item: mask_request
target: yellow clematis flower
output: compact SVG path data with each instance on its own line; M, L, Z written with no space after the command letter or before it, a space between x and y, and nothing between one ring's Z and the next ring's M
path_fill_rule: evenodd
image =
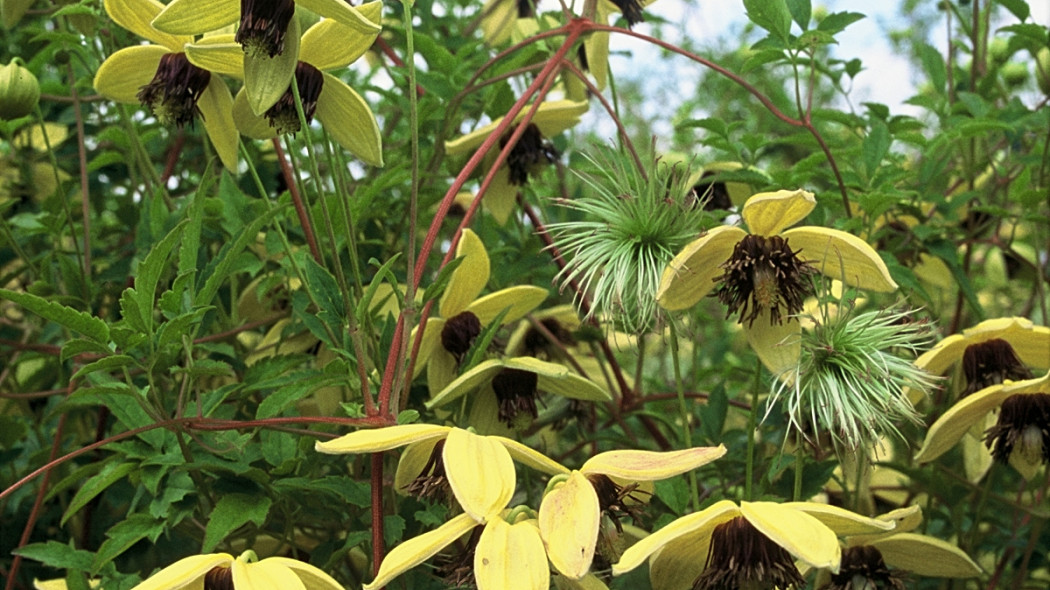
M162 31L177 35L198 34L221 29L240 21L235 41L242 46L245 56L244 73L246 90L252 110L259 115L277 102L291 83L299 58L299 30L295 12L296 6L300 6L321 16L339 22L360 34L378 34L379 24L342 0L174 0L153 18L153 26Z
M925 577L967 578L980 575L981 569L974 561L955 545L936 538L911 532L921 524L922 518L921 507L914 505L877 516L877 520L896 523L892 531L867 535L854 535L845 537L843 555L837 574L825 569L818 573L814 587L826 590L845 590L857 588L904 588L899 572L908 572Z
M136 586L131 590L175 590L185 588L201 588L208 587L250 590L257 588L301 588L305 590L343 590L343 586L323 571L307 563L283 557L273 557L257 560L255 552L248 550L235 559L231 555L223 553L187 557L161 570Z
M148 107L162 124L184 125L193 121L195 115L199 115L222 163L229 170L236 171L239 136L232 118L233 99L228 88L218 76L189 62L184 52L184 45L193 42L193 36L168 34L150 26L150 21L164 6L155 0L104 0L104 8L116 24L154 43L120 49L105 60L98 69L93 84L97 91L107 98L126 104L142 104Z
M398 493L415 492L425 496L440 495L446 486L462 508L478 522L505 507L514 491L516 476L512 458L530 467L549 474L568 473L567 469L544 455L510 439L496 436L481 436L470 431L452 427L426 424L409 424L353 432L331 441L315 443L315 450L328 454L353 454L382 452L407 445L398 466L394 484Z
M599 539L603 516L608 517L612 525L621 530L620 515L628 514L634 517L631 503L643 503L649 495L639 489L639 481L647 483L670 478L698 468L726 454L725 446L717 447L697 447L673 452L656 452L640 450L623 450L600 453L586 461L580 469L567 475L553 477L539 509L539 528L552 564L563 576L575 580L584 578L591 566ZM604 556L611 561L618 556ZM634 492L640 492L642 497L636 496Z
M769 370L778 376L796 365L800 354L800 322L794 315L801 311L805 298L811 291L808 275L817 272L859 288L889 293L897 288L884 262L866 242L844 231L814 226L790 227L805 218L817 204L813 194L803 190L781 191L753 195L743 206L741 215L750 232L735 226L716 227L685 247L664 271L657 295L658 302L667 310L681 310L693 306L719 283L718 296L727 306L729 315L737 312L750 345Z
M310 27L297 42L299 50L294 76L307 123L316 117L336 142L368 164L383 166L381 135L374 115L365 100L344 82L327 72L345 67L356 61L372 46L379 31L363 33L349 27L334 19L325 19ZM279 99L261 112L255 110L247 83L234 99L233 118L241 133L254 139L269 139L280 133L294 133L300 130L300 122L293 93L288 83L282 88ZM232 35L214 35L186 48L191 63L240 79L249 75L250 60L239 48ZM376 0L355 8L357 12L378 26L381 20L382 2Z
M428 409L444 406L466 394L481 388L479 395L487 399L489 409L494 410L485 422L490 424L493 416L509 427L519 430L524 429L537 417L536 394L541 391L558 395L571 399L596 402L608 402L613 398L607 391L589 380L571 372L565 366L529 357L518 357L486 360L461 375L425 404Z
M619 575L639 567L646 559L650 559L650 575L654 590L706 590L725 587L756 587L784 589L801 586L804 582L795 564L795 559L812 567L838 571L841 551L837 535L865 534L893 530L894 523L868 518L837 507L807 502L780 503L768 502L735 502L722 500L701 511L681 517L627 549L619 562L613 565L613 575Z
M518 320L535 308L547 297L547 290L529 285L510 287L485 296L478 297L490 277L490 261L484 245L473 231L464 229L455 253L462 261L452 274L437 307L437 313L427 318L416 362L414 378L426 366L428 384L432 394L440 392L456 378L457 366L482 330L506 310L501 320L503 324ZM415 329L410 342L415 340Z
M994 458L1003 463L1008 463L1027 479L1033 478L1040 466L1050 462L1050 371L1042 377L991 385L962 399L944 413L929 429L915 460L921 463L932 461L946 452L962 439L974 426L987 424L989 415L998 409L998 420L984 432L984 441Z
M563 100L543 103L495 176L483 199L483 205L501 225L507 222L515 206L515 199L519 187L527 182L529 175L533 174L538 166L555 161L557 153L546 139L575 126L580 121L580 116L588 110L588 102ZM480 146L504 119L500 118L468 134L445 143L446 153L451 156L466 154ZM489 151L483 164L483 169L487 170L495 160L499 150L494 148ZM515 129L510 127L498 145L501 149ZM529 110L527 105L515 119L515 123L520 122Z

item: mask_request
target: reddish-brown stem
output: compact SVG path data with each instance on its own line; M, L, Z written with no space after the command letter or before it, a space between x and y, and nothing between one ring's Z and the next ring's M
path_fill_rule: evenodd
M323 265L323 261L306 207L298 188L295 176L281 146L278 138L273 138L272 143L284 176L285 182L290 194L304 234L312 255L318 263Z
M162 184L166 184L173 174L186 141L186 135L184 131L180 129L176 136L174 141L168 150L165 166L162 172L160 179Z
M50 476L50 468L44 472L44 476L18 545L19 549L28 543L45 498ZM57 425L49 458L49 465L53 464L58 454L68 413L62 413ZM21 564L21 556L16 554L13 559L4 590L12 590ZM73 384L71 381L68 391L71 393L73 389ZM6 489L4 494L0 494L0 499L7 493Z

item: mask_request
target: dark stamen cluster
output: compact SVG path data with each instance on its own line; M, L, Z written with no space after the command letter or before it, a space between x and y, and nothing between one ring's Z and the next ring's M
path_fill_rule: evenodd
M715 527L712 533L705 571L694 581L693 590L721 590L743 588L776 588L782 590L802 587L805 583L789 553L759 531L743 517L737 517Z
M210 82L211 73L190 63L184 53L170 53L162 56L154 78L147 84L141 87L136 96L143 105L149 108L162 124L168 125L172 124L181 127L194 120L194 116L200 114L197 103Z
M443 579L450 588L476 588L474 573L474 562L476 549L483 527L475 527L468 538L465 545L451 554L441 554L435 561L437 575Z
M963 397L990 386L1000 384L1007 380L1020 380L1032 378L1031 373L1027 367L1023 365L1012 346L1006 341L998 338L968 346L964 351L962 365L967 384L961 395Z
M844 550L841 558L839 574L832 574L830 583L823 586L820 590L905 590L906 587L901 577L894 571L889 569L886 565L881 554L876 547L869 546L856 546Z
M538 127L531 123L525 128L521 136L508 154L506 162L509 172L509 180L511 184L520 186L526 183L530 174L534 172L535 168L542 164L554 162L559 154L543 136ZM499 145L501 149L505 147L516 128L511 128L500 140Z
M465 311L447 320L441 332L441 342L443 347L460 362L463 357L469 350L475 339L481 331L481 324L479 319L473 312Z
M628 28L632 27L636 24L645 20L642 11L642 6L638 0L611 0L621 11L628 23Z
M707 211L728 210L733 206L726 184L723 181L713 182L709 179L717 174L711 171L702 173L700 181L695 184L692 189L692 195L694 199L693 203L702 203L702 208Z
M219 566L213 568L206 573L204 579L203 590L234 590L232 575L232 571L231 567Z
M317 107L317 102L324 84L323 74L315 67L304 62L298 62L294 76L306 121L311 122ZM301 127L299 116L295 105L295 97L290 87L274 105L269 108L265 113L266 118L278 134L295 133L299 131Z
M587 479L595 489L599 502L600 512L608 517L613 523L618 533L622 534L623 530L620 519L628 516L637 524L643 511L641 507L648 499L640 496L649 494L638 489L638 484L632 483L625 486L621 486L604 474L587 474Z
M294 13L295 5L294 0L241 0L241 19L240 26L235 36L235 41L241 44L245 53L254 57L266 56L272 58L284 52L285 36Z
M771 323L783 323L787 316L799 313L803 308L804 299L814 291L808 276L816 272L812 265L801 260L790 248L786 240L779 236L768 237L748 234L736 245L730 259L721 265L725 272L714 280L722 283L717 292L718 299L728 307L727 317L739 311L739 321L750 326L763 310L769 310Z
M419 475L407 486L405 491L410 495L435 501L444 502L451 498L451 489L447 479L443 461L443 454L444 440L440 440L435 445L427 462Z
M534 419L539 415L536 404L536 392L538 381L537 373L518 369L504 368L492 379L492 387L497 399L499 408L498 415L500 420L509 426L514 427L519 415L524 414Z
M1020 449L1029 463L1050 463L1050 393L1014 394L1003 401L997 423L986 431L984 442L996 460L1006 463L1016 447L1020 443Z
M530 18L535 16L535 10L538 0L516 0L518 14L518 18Z

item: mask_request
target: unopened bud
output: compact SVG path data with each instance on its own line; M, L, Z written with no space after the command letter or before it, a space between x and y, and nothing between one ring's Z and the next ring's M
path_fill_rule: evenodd
M1036 57L1036 77L1040 89L1046 95L1050 96L1050 48L1044 47L1038 53Z
M9 120L25 116L33 112L39 100L40 94L39 84L34 74L28 69L23 66L21 60L17 58L10 63L0 68L0 119Z

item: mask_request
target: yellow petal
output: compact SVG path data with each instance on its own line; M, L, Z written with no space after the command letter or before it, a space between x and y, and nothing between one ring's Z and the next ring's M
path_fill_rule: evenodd
M1003 385L993 385L968 396L951 407L929 428L921 449L915 456L915 460L920 463L932 461L946 452L956 444L974 423L984 418L986 414L999 406L1011 394L1004 391Z
M297 18L293 18L289 23L286 33L283 52L273 57L244 55L244 87L249 105L255 114L261 115L279 100L289 88L290 83L294 80L294 75L298 60L300 37L300 26Z
M622 555L619 562L612 566L613 576L619 575L637 568L651 555L677 539L699 530L709 531L716 526L741 514L740 510L733 501L722 500L699 512L686 515L675 520L627 549ZM694 555L695 559L702 560L706 557L702 555Z
M296 4L324 17L333 19L349 27L359 34L378 33L380 29L378 19L370 20L361 10L365 7L356 8L341 0L295 0ZM369 16L375 16L374 4L370 9Z
M523 464L532 469L552 475L563 473L569 473L569 469L539 452L512 439L500 436L491 437L501 442L511 455L513 459Z
M490 383L481 387L471 395L469 413L467 417L467 424L477 433L481 435L511 437L516 436L516 431L500 420L499 413L499 403Z
M516 483L515 469L511 458L505 447L497 440L475 434L466 430L455 428L450 430L443 451L443 461L448 482L456 498L465 512L480 522L504 509L513 494Z
M1050 327L1034 325L1029 319L1021 317L1002 317L983 321L959 334L948 336L916 360L915 364L935 375L941 375L946 373L951 364L961 359L966 347L995 339L1003 339L1011 344L1021 361L1026 365L1042 369L1050 369Z
M115 101L127 104L139 104L138 94L141 88L152 80L163 56L171 51L159 45L140 45L121 49L109 56L98 69L93 84L99 94Z
M548 138L574 126L579 120L580 116L588 110L590 104L586 101L577 102L565 100L542 103L531 121L537 126L543 135ZM503 121L502 117L493 122L457 139L446 142L446 152L450 155L462 154L474 149L482 144L485 140L499 125ZM520 122L532 107L526 105L515 119L515 123Z
M776 502L741 502L740 510L747 520L759 531L800 560L816 568L828 568L837 573L841 555L841 548L834 532L815 518L804 512L790 508Z
M737 243L748 234L743 230L733 226L721 226L713 229L685 247L671 262L663 273L657 295L658 303L667 310L682 310L693 306L716 286L714 279L723 274L722 264L729 259Z
M238 21L240 14L240 3L235 0L173 0L152 20L152 26L162 31L174 34L192 35L217 30Z
M480 23L485 41L492 46L500 46L510 39L513 23L517 19L518 11L516 4L502 0L486 0L481 12L481 19Z
M213 75L208 85L198 101L198 105L203 121L203 125L220 159L225 167L232 172L237 172L239 136L233 118L233 99L227 86L217 75Z
M574 470L566 482L545 495L540 506L538 517L539 530L551 561L557 571L572 579L581 579L588 571L592 563L600 525L600 508L598 496L593 486L582 473Z
M799 189L760 193L752 196L746 201L741 211L741 215L751 234L764 236L774 236L802 220L812 211L816 204L814 195L810 192Z
M932 537L910 533L900 533L869 543L880 551L887 566L928 577L941 577L962 578L980 576L981 568L956 546Z
M450 427L427 424L406 424L381 428L356 431L330 441L315 443L315 451L330 454L348 454L381 452L409 444L439 438L446 436L451 429Z
M195 555L180 560L161 570L133 588L132 590L165 590L171 588L179 588L190 584L195 580L202 578L207 572L216 567L231 565L234 561L233 556L223 553L218 554Z
M406 571L413 568L438 553L444 548L474 528L478 523L467 514L461 514L454 517L434 530L405 541L391 550L382 561L375 579L370 583L363 586L364 590L371 590L384 587L392 580Z
M568 373L561 378L553 378L542 374L538 376L537 389L542 391L572 399L596 402L607 402L612 400L611 394L604 388L588 379L574 373Z
M238 558L232 566L233 587L249 590L306 590L302 580L294 573L282 564L269 559L265 559L255 563L248 563Z
M549 588L550 573L544 546L534 521L523 521L512 525L497 517L486 525L479 539L474 558L474 573L478 590L545 590Z
M790 379L791 372L798 367L798 363L801 352L801 325L796 318L789 318L782 324L770 321L770 312L764 309L752 323L743 325L748 342L763 364L773 375Z
M585 39L584 45L590 72L594 78L596 87L600 90L604 90L608 81L608 70L609 46L610 34L607 32L594 32Z
M185 52L188 60L196 66L214 73L241 79L244 75L244 53L241 45L224 35L203 39L197 43L192 43L185 46Z
M457 378L430 399L425 405L429 409L442 406L474 390L481 385L489 381L504 368L503 360L491 359L481 363Z
M379 127L369 106L359 94L339 79L325 72L323 87L317 103L315 114L316 119L321 122L328 134L341 146L366 163L375 166L383 166L382 143Z
M528 285L522 285L504 289L477 299L469 304L466 309L478 317L482 325L486 326L494 320L502 311L507 310L502 319L502 324L507 324L520 319L540 305L548 297L548 291L540 287Z
M329 70L348 66L359 58L370 48L378 34L378 30L372 33L362 34L333 19L325 19L311 26L302 36L299 61L307 62L320 70ZM373 7L380 2L372 2Z
M418 351L414 369L413 379L415 379L426 365L434 352L439 348L443 349L440 344L440 334L445 324L445 319L430 317L425 325L425 330ZM409 347L414 346L418 327L412 330L408 342Z
M164 5L156 0L104 0L104 6L113 21L120 26L154 43L161 45L174 52L182 51L183 44L194 41L191 36L169 34L156 29L149 23L164 9Z
M516 200L519 189L509 181L509 167L501 166L494 176L483 197L482 205L493 217L499 225L504 226L517 206Z
M454 356L450 353L442 346L438 345L435 348L427 364L427 382L429 391L434 395L444 390L456 379L457 375L458 364Z
M273 564L286 569L294 573L301 581L307 590L343 590L343 586L325 572L314 566L298 560L281 557L270 557L259 563Z
M593 574L588 574L579 580L575 580L559 575L553 575L554 586L559 590L609 590L605 584Z
M407 445L402 452L397 465L394 478L394 491L401 494L406 494L408 486L421 475L431 456L438 439L433 439Z
M463 259L458 267L454 270L439 304L439 312L442 317L450 318L465 310L470 303L475 299L487 283L490 271L490 264L488 255L484 245L472 230L464 229L457 246L456 257Z
M711 534L715 526L722 524L723 520L710 523L702 529L680 537L667 545L652 556L649 565L649 577L653 590L692 590L693 584L706 568L706 559L710 548Z
M894 530L895 522L890 520L867 517L839 507L830 505L810 502L787 502L779 505L803 512L815 518L835 533L843 536L879 533Z
M677 451L661 452L638 450L623 450L600 453L585 462L580 471L587 474L603 474L631 481L655 481L669 478L694 470L723 456L727 452L723 444L716 447L696 447Z
M37 0L5 0L0 3L0 23L6 29L11 29L19 22L29 7Z
M266 140L276 137L276 131L265 117L255 114L249 106L245 90L242 86L233 100L232 117L239 133L251 139Z
M806 226L785 231L781 234L787 241L792 250L798 252L799 258L812 264L821 273L833 279L841 280L853 286L863 289L881 292L892 292L898 287L890 275L888 269L876 251L866 242L851 234L839 230L810 226Z
M962 449L964 470L967 480L971 482L977 482L981 480L991 467L994 462L994 458L989 450L980 438L986 429L995 423L995 414L989 413L984 421L979 421L972 426L970 432L962 436L960 442ZM973 432L977 429L981 429L976 437Z

